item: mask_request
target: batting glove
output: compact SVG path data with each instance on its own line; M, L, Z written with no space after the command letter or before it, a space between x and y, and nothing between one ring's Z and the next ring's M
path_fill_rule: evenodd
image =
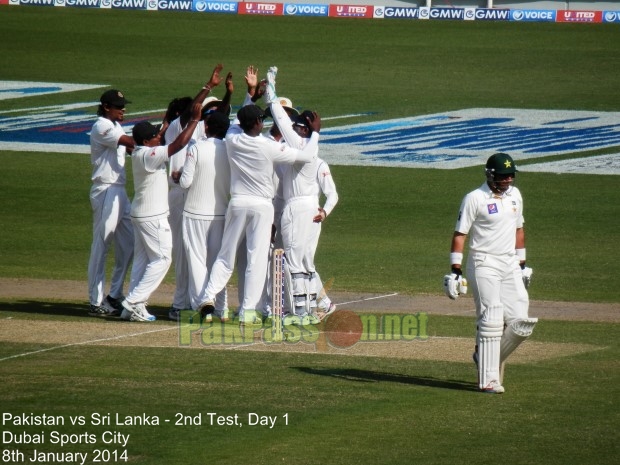
M533 272L532 268L528 267L523 267L522 270L522 278L526 289L528 289L531 281L531 279Z
M453 272L453 273L445 275L443 279L443 283L444 291L449 298L453 300L457 299L459 295L465 295L467 292L467 280L460 273L458 274Z

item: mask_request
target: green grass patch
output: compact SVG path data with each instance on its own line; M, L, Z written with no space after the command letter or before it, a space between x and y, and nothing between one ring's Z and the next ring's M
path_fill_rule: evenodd
M37 343L0 342L1 413L63 416L65 427L2 425L3 432L45 434L45 444L3 444L3 450L21 450L27 461L33 450L88 453L92 464L94 449L128 450L128 464L268 464L293 461L297 464L492 464L507 460L515 464L616 464L618 455L618 323L539 321L530 343L588 347L583 351L508 366L505 395L488 397L477 392L473 363L392 358L149 347L52 346L43 334ZM241 104L246 66L279 66L279 93L325 117L372 112L345 122L363 122L481 107L619 111L620 28L613 24L574 24L278 18L202 14L0 6L2 66L0 80L99 83L122 89L132 102L128 113L164 108L173 97L195 94L218 61L235 74L235 104ZM448 263L450 240L461 197L484 181L482 169L434 170L332 166L341 201L324 226L316 263L325 281L334 277L334 290L438 294ZM616 176L564 175L520 172L517 181L525 199L528 263L534 270L531 299L620 302L620 293L609 283L617 256L616 242L620 200ZM1 151L0 277L85 280L91 238L90 165L87 155ZM82 303L0 299L0 318L40 323L88 322ZM428 336L473 339L473 318L430 315ZM67 94L0 101L0 111L67 103ZM96 444L78 443L63 447L49 443L52 432L95 435ZM158 416L160 425L113 425L116 416ZM130 435L127 447L101 443L105 430ZM277 417L275 427L248 425L249 413ZM71 93L71 99L96 102L100 91ZM158 321L143 330L164 329L171 323ZM561 160L583 154L550 155L547 160ZM223 419L222 426L210 425L210 413ZM84 417L84 425L70 425L70 416ZM110 424L92 424L110 414ZM586 155L617 152L613 147ZM326 128L341 123L325 119ZM243 426L231 424L236 414ZM161 317L166 308L152 308ZM200 424L188 424L200 415Z

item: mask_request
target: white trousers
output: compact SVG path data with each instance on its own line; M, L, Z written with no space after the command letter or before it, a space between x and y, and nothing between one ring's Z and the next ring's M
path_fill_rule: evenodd
M312 273L315 271L314 260L314 242L316 235L316 225L313 220L318 208L318 199L314 196L308 196L306 197L297 197L288 201L284 207L281 219L281 230L283 247L285 251L286 258L291 274L300 273Z
M92 305L100 305L105 297L106 258L110 245L114 242L114 267L112 272L110 290L109 294L114 298L120 298L123 294L123 288L126 275L133 256L133 232L130 214L131 205L124 186L95 184L90 191L90 201L93 214L93 238L88 267L89 300Z
M311 288L317 292L318 306L328 310L332 302L327 293L329 289L323 289L323 283L318 272L315 267L315 271L312 276ZM313 223L314 229L313 228L312 249L313 264L317 249L322 227L322 223Z
M169 189L169 203L170 213L169 220L172 233L172 260L174 265L175 275L175 292L173 297L172 306L177 309L188 309L190 304L189 283L189 276L188 261L183 243L183 211L187 190L175 185Z
M150 296L159 286L165 277L171 265L172 243L172 236L168 219L163 219L145 222L138 222L133 219L134 235L134 257L129 288L129 293L126 298L131 304L146 303Z
M261 309L261 301L266 279L272 222L273 218L273 206L270 199L248 196L234 196L229 203L226 216L222 246L212 269L208 284L200 300L213 300L218 293L224 289L232 275L235 264L237 250L245 237L246 243L246 256L247 262L244 277L243 298L240 304L240 315L243 316L243 310L256 310Z
M477 317L479 321L484 311L491 306L502 305L504 323L508 324L514 320L528 318L529 302L529 297L523 282L518 256L500 256L471 252L468 258L466 276L468 284L472 291L476 307Z
M201 302L201 295L208 283L209 276L221 247L225 222L223 216L210 220L197 219L183 216L183 241L189 269L189 295L192 309L196 309ZM227 309L227 292L225 288L217 294L215 301L215 310L220 311Z

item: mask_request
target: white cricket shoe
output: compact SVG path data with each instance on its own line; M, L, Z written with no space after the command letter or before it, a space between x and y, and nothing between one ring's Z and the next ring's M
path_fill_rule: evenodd
M144 303L132 304L125 299L122 303L123 307L123 311L121 315L121 319L123 319L136 322L136 321L143 322L151 322L156 320L155 316L150 314L146 309L146 305Z
M482 388L481 391L485 393L496 394L500 394L505 392L505 390L503 386L496 380L492 380L492 381L488 383L486 387Z

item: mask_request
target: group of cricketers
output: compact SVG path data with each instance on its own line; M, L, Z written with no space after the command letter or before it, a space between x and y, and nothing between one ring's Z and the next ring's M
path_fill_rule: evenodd
M224 67L218 63L208 81L194 98L178 98L171 101L161 126L142 121L134 126L131 138L121 128L127 102L121 91L111 89L101 96L97 119L91 131L93 242L89 264L90 314L116 316L133 321L154 321L156 317L147 311L147 301L161 283L174 261L176 287L168 317L178 321L183 310L201 311L201 319L211 320L214 313L221 320L237 318L244 323L261 322L271 316L269 261L274 246L284 248L286 260L285 310L292 324L312 324L336 308L324 292L313 262L321 225L338 200L328 165L317 156L321 117L313 112L299 113L286 98L279 98L275 92L277 68L271 67L266 79L259 79L257 69L250 65L245 76L248 92L234 122L230 121L230 101L234 89L231 72L224 79L220 74ZM229 312L226 286L235 268L239 277L239 305L234 316ZM109 294L105 294L105 263L108 250L114 242L115 262ZM125 188L125 162L127 154L131 155L135 197L130 203ZM211 90L224 81L227 93L222 100L209 96ZM132 262L128 295L124 296L122 284ZM263 125L268 115L273 115L273 129L266 134ZM266 111L255 104L261 97L267 106ZM322 194L327 200L323 209L319 203ZM276 139L275 133L288 135Z
M121 127L127 101L120 90L108 90L101 96L98 117L91 130L93 237L88 272L91 315L114 315L132 321L155 321L146 308L147 300L163 280L174 259L177 286L168 318L179 321L182 310L200 311L201 320L238 318L241 323L261 322L271 317L270 258L274 248L285 249L285 313L290 324L313 325L336 308L326 295L313 262L322 223L339 200L328 165L317 156L321 119L314 111L299 112L287 98L276 96L277 67L270 67L265 79L258 79L258 70L251 65L246 72L247 95L234 120L230 121L230 101L234 89L231 73L221 78L222 65L217 65L208 81L194 98L187 97L171 101L163 124L137 123L128 137ZM525 265L526 257L522 195L514 185L517 169L511 155L496 152L486 162L484 183L463 198L452 239L450 255L451 272L443 278L444 291L452 300L472 289L477 315L476 345L472 357L478 371L479 390L489 393L504 393L503 378L506 359L531 334L538 319L529 317L528 287L533 270ZM227 285L235 268L238 274L239 304L234 316L229 315ZM106 253L113 242L116 253L109 294L104 295ZM128 152L131 156L135 195L130 203L125 188L125 162ZM227 93L222 100L207 96L224 80ZM123 295L124 279L133 258L128 295ZM466 269L462 269L466 238L469 237ZM270 116L274 122L268 133L263 123ZM321 195L326 197L325 205L320 206ZM265 109L255 103L262 98Z

